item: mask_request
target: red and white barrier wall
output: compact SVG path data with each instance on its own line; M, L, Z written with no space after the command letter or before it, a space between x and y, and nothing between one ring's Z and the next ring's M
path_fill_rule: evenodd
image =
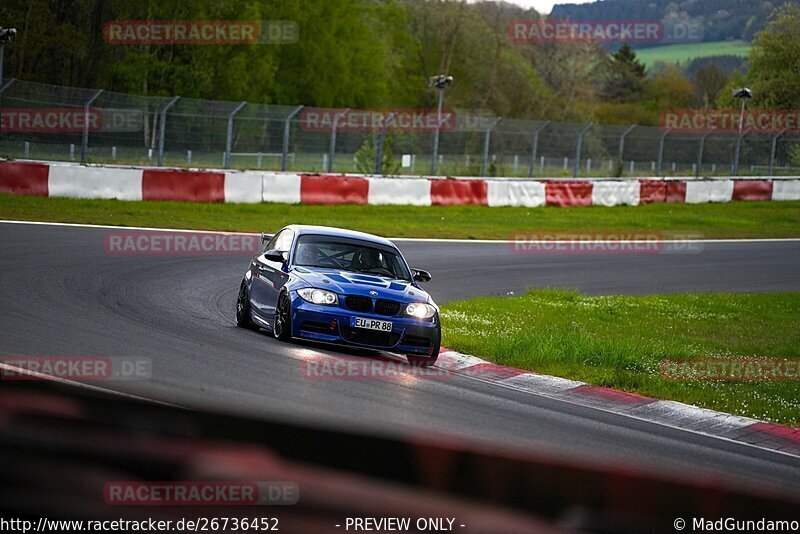
M665 178L577 180L543 179L538 180L457 178L453 179L398 177L394 178L243 171L234 172L95 166L55 163L0 161L0 192L27 195L82 198L114 198L124 200L167 200L201 202L236 202L247 203L272 202L318 204L428 205L473 205L535 207L544 206L598 206L637 205L658 202L691 203L744 201L777 201L800 200L800 178L717 178L711 179Z

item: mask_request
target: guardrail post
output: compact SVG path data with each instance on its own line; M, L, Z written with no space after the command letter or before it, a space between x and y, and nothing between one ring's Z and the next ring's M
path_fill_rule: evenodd
M696 179L700 177L702 164L704 153L705 142L707 138L713 131L709 131L704 134L701 138L699 147L698 156L696 167L696 175L695 173Z
M91 104L103 93L103 90L99 90L84 104L84 121L82 137L81 158L81 163L86 165L88 158L89 123L90 121L89 113Z
M281 171L287 171L290 130L291 121L305 106L300 105L285 119L284 128L282 152L281 167Z
M658 157L655 172L656 176L660 176L661 172L663 157L663 150L666 137L670 133L671 129L667 129L662 135L659 142Z
M769 161L769 177L773 177L774 163L776 155L777 143L780 137L782 137L786 131L786 129L782 129L779 133L772 137L771 146L770 156Z
M529 177L533 177L535 173L536 157L537 159L539 134L552 122L548 120L541 124L533 131L532 146L530 165L529 172Z
M247 101L243 101L229 114L227 123L226 144L226 148L224 158L224 163L223 167L226 169L229 168L232 149L233 125L234 117L241 109L247 105Z
M340 118L350 111L350 108L348 108L343 111L335 115L333 122L330 140L329 145L329 151L327 165L327 172L333 172L334 159L336 144L336 140L338 121Z
M580 172L580 160L582 148L583 138L585 134L588 130L592 128L593 123L589 123L579 131L576 144L576 153L574 165L573 170L573 177L578 177Z
M168 111L180 98L180 96L175 96L162 107L160 114L160 120L159 143L157 159L157 164L159 167L163 166L164 155L165 135L166 116Z

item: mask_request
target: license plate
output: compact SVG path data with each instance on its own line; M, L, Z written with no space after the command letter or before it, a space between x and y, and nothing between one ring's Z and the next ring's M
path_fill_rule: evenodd
M393 325L391 321L377 320L358 317L354 317L352 320L351 326L358 328L362 328L380 331L383 332L391 332Z

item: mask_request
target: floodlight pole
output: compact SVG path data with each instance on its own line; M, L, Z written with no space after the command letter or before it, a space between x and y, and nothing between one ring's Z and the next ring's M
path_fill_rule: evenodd
M439 90L437 112L437 117L436 128L434 134L434 140L432 153L431 170L431 175L436 175L439 149L440 134L442 119L442 115L444 92L447 87L453 83L453 77L448 75L441 74L431 79L432 84Z
M437 119L433 146L431 166L431 175L436 176L439 145L440 137L441 119L443 104L443 99L445 88L441 87L439 90L437 112Z
M742 99L738 135L736 140L733 167L733 175L737 177L738 173L741 143L743 135L743 130L746 100L752 97L752 91L747 88L742 88L736 91L735 91L733 97Z

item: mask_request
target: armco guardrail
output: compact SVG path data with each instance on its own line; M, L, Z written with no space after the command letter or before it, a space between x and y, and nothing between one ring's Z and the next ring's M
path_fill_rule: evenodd
M429 206L470 205L533 207L548 206L595 206L638 205L659 202L685 203L800 200L800 177L782 178L716 178L712 179L658 178L570 180L558 179L523 180L496 179L392 177L354 175L308 174L250 171L206 171L141 167L86 166L60 163L46 163L23 161L1 161L0 166L0 192L24 195L131 200L165 200L199 202L236 202L245 203L274 202L316 204L353 204Z

